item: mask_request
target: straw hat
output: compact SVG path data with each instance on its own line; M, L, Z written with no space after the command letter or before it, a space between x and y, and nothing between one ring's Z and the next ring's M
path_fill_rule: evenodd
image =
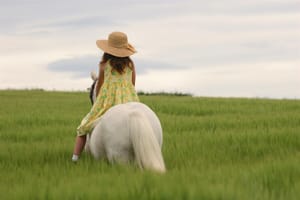
M136 51L134 47L128 43L127 36L125 33L119 32L111 32L113 33L109 34L108 40L97 40L96 42L97 46L105 52L118 57L127 57L135 53L136 53Z

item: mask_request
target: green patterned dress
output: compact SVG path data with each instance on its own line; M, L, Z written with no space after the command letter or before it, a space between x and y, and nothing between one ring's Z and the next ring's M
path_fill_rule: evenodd
M130 102L134 102L132 101L138 102L139 100L133 84L132 83L132 70L128 67L125 68L124 73L120 74L118 71L114 70L107 61L104 72L104 81L101 87L98 95L95 102L90 111L83 119L77 129L77 135L82 136L92 132L94 126L94 122L106 112L110 108L115 105Z

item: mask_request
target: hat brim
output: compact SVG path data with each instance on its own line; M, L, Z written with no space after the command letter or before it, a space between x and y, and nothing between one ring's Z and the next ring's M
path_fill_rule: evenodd
M112 47L108 45L108 40L97 40L96 43L97 47L104 51L106 53L108 53L115 56L120 57L127 57L132 55L137 52L135 51L133 51L129 49L123 48L118 48Z

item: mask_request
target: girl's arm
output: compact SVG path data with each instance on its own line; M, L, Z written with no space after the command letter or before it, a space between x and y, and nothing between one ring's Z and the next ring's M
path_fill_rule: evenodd
M100 89L104 81L104 75L105 63L103 63L101 64L100 62L99 67L99 73L98 78L99 76L96 89L96 97L98 96Z
M134 63L132 66L132 84L135 86L136 75Z

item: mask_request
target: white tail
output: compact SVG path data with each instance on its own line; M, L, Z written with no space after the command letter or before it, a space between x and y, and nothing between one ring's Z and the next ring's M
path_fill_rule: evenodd
M130 136L133 146L135 157L138 164L140 168L143 168L156 171L162 173L166 171L160 147L156 137L155 136L152 128L148 119L141 112L135 111L130 114Z

